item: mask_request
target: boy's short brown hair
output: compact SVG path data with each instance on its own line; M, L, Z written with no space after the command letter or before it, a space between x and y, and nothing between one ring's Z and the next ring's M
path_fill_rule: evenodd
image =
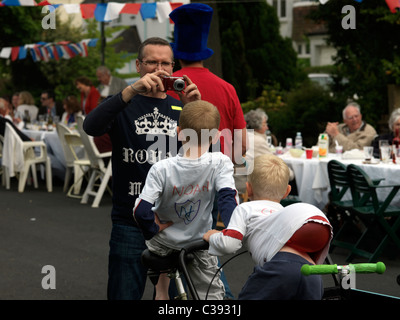
M290 177L290 170L284 161L275 155L267 154L255 158L253 171L248 177L248 182L251 183L254 195L258 198L265 198L270 200L279 201L282 199L286 192Z
M186 104L183 108L180 115L179 122L179 126L181 130L190 129L194 131L197 134L199 145L202 143L201 139L202 133L207 135L208 139L207 143L211 143L212 138L218 131L219 126L220 122L220 115L218 109L212 104L206 101L201 100L197 100Z

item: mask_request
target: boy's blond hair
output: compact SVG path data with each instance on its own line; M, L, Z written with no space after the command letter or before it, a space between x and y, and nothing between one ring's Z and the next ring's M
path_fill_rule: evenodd
M253 171L248 177L248 181L252 186L253 194L258 198L266 199L276 201L280 201L286 193L290 177L290 172L288 167L283 160L274 155L266 154L255 158Z
M212 104L206 101L198 100L186 104L183 108L180 114L179 122L179 126L181 130L190 129L194 131L197 136L198 140L198 145L201 145L201 143L211 143L213 137L217 134L220 122L220 115L218 109ZM203 135L209 139L206 141L201 141L202 133L203 129Z

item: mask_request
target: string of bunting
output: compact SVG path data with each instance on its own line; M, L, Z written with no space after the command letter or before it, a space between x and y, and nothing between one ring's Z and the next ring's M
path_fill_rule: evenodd
M72 43L68 41L62 41L55 43L51 43L41 42L33 44L26 44L21 46L3 47L0 52L0 58L9 59L13 61L18 60L25 59L29 53L34 62L43 61L47 62L51 59L59 60L60 59L70 59L76 56L88 57L88 47L95 47L97 43L98 39L85 39L77 43Z
M143 20L157 18L160 23L161 23L169 19L169 13L176 8L184 4L180 2L167 2L167 1L148 3L120 3L114 2L94 4L52 4L47 1L42 1L38 3L34 0L4 0L0 2L0 7L11 6L53 6L55 9L62 5L68 14L77 13L82 15L82 18L87 19L94 18L98 21L103 22L107 22L119 18L119 14L129 14L136 15L140 13Z

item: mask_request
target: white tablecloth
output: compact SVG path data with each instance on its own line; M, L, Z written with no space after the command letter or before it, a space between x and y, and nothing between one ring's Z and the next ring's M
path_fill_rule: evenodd
M31 130L23 129L22 131L28 136L33 139L37 141L43 140L46 143L48 155L51 159L52 171L53 176L56 176L63 180L65 176L66 167L66 163L64 154L61 143L56 130L51 131L47 131Z
M363 164L363 160L357 159L345 160L333 154L329 154L327 158L317 159L319 158L306 159L304 153L301 158L294 158L289 154L285 154L280 157L293 169L295 175L299 196L302 201L308 203L315 205L321 209L328 203L328 194L330 190L328 173L327 169L327 165L330 160L335 159L340 161L346 165L354 164L360 167L373 179L384 178L380 185L400 184L400 164L387 163L371 164ZM390 192L390 188L377 189L378 197L383 200ZM390 204L400 206L400 191ZM351 199L350 191L345 197L346 201Z

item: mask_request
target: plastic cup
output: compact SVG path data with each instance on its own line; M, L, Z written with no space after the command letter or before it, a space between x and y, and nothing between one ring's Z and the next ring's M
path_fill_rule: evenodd
M293 146L293 142L292 138L286 138L286 148L292 148Z
M365 161L370 162L372 158L373 154L373 147L371 146L366 146L363 148L364 152Z
M337 145L336 144L335 151L336 149L336 154L337 156L341 156L343 152L343 146Z
M312 159L313 155L313 149L311 148L307 148L305 149L306 155L306 159Z
M383 146L380 148L381 154L381 159L383 163L388 163L390 161L391 155L391 147L389 146Z

